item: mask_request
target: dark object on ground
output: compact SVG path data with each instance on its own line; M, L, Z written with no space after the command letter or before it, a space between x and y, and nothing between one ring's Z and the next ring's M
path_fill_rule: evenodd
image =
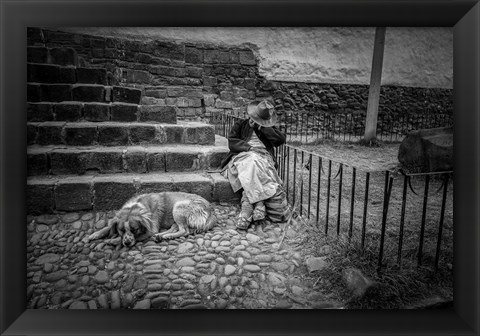
M428 129L415 131L408 134L399 147L398 159L403 169L410 173L420 173L431 172L448 171L453 170L453 127L444 127L442 128Z

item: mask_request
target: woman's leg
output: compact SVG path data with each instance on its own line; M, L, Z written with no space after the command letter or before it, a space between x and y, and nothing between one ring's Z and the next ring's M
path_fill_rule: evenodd
M265 219L266 213L266 209L265 205L263 201L262 201L255 203L253 208L253 221L259 221Z
M241 203L241 210L238 218L237 219L236 228L245 230L248 228L252 221L253 213L253 207L250 203L247 197L245 192L243 190L242 194Z

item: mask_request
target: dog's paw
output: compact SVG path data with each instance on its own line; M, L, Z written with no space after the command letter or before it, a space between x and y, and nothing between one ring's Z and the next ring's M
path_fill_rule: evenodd
M154 235L153 238L153 240L157 243L161 242L163 239L164 238L160 235Z

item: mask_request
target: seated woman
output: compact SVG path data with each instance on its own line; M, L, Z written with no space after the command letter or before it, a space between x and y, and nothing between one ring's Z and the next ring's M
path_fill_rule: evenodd
M238 120L233 126L228 136L228 140L230 152L221 164L224 176L229 180L234 192L243 189L241 202L242 210L235 226L240 229L247 229L252 222L266 219L266 208L264 202L276 194L282 188L283 184L276 170L277 165L274 155L274 148L284 144L286 140L286 136L275 127L276 115L273 104L265 100L259 103L250 104L247 109L248 115L247 119Z

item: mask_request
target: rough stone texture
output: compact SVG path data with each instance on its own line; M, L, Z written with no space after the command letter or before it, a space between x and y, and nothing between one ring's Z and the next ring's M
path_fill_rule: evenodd
M54 195L54 188L53 184L43 183L40 181L32 181L28 180L27 183L27 210L29 214L52 213L55 208Z
M47 122L41 124L37 126L38 134L36 138L36 143L41 145L56 144L63 144L62 135L62 131L64 124L62 123Z
M53 121L54 118L53 113L53 105L49 103L27 103L27 120L30 121Z
M111 105L111 120L114 121L122 121L126 122L135 121L137 120L138 106L139 105L131 104L133 105L127 104L121 104L115 103Z
M105 102L105 89L103 86L93 85L75 85L72 90L73 94L73 100L77 101L86 102Z
M421 130L409 133L400 145L398 153L398 159L404 169L409 172L431 172L448 171L453 170L453 127L447 127L445 128L440 128Z
M51 102L72 101L73 99L72 86L63 84L41 84L40 87L41 96L41 100L45 102Z
M73 103L65 103L55 104L54 106L55 120L60 121L76 121L80 119L82 115L83 104L79 103L75 103L71 102Z
M114 86L112 89L112 101L115 102L122 102L134 104L139 104L141 99L141 90L132 88L128 88L124 87Z
M69 211L92 210L92 196L91 192L92 180L89 178L72 178L59 181L55 188L55 204L56 210L63 211Z
M142 105L140 111L140 121L153 121L163 123L175 124L177 121L176 117L178 112L174 106L149 105Z
M181 191L190 193L194 193L201 196L210 201L212 200L212 184L209 178L194 174L173 174L174 191Z
M64 130L65 134L65 144L72 146L83 146L92 145L96 143L97 137L98 129L97 131L97 126L88 124L70 124L65 126Z
M106 104L94 103L88 103L84 104L84 116L87 121L97 122L108 121L110 117L110 105Z
M151 125L130 125L129 127L130 141L134 144L136 145L141 144L156 143L156 130L155 126Z
M76 70L77 80L78 83L92 84L96 84L107 85L107 74L106 69L98 68L99 69L87 68L82 68L78 67Z
M315 258L310 258L306 260L306 265L309 272L312 272L325 269L327 266L328 268L328 262L326 257L317 257Z
M98 128L98 140L99 144L106 146L128 145L128 129L122 125L118 125L108 124L109 125L100 124Z
M78 62L78 59L77 54L73 48L66 48L58 47L56 48L51 48L49 51L49 60L48 58L49 63L67 66L67 65L71 65L76 66Z
M45 175L49 173L49 162L47 153L27 153L27 172L28 176L37 175Z
M125 202L135 194L136 189L132 182L133 182L133 177L125 176L119 176L114 179L110 178L96 177L93 189L95 197L94 200L94 209L98 211L103 210L119 209Z

